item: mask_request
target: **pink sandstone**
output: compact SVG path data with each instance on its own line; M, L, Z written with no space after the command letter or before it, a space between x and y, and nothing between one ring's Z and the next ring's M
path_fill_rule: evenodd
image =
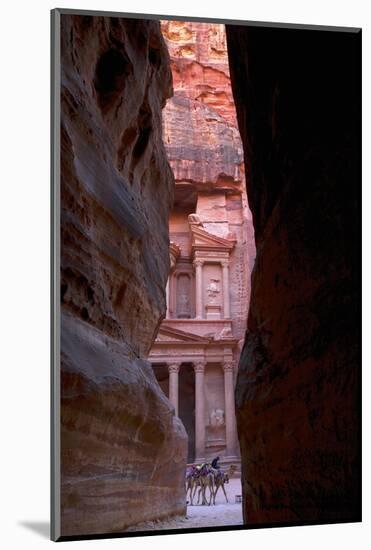
M219 454L223 460L238 463L239 452L235 426L234 391L236 368L246 327L246 315L250 293L249 276L255 254L251 214L247 206L242 145L237 126L229 75L224 26L201 23L162 21L162 29L170 54L174 85L174 96L168 102L164 110L163 124L165 148L176 180L174 209L170 212L171 270L167 288L168 303L167 318L163 322L150 355L158 379L186 427L189 438L188 461L207 460Z
M139 522L185 513L184 475L187 439L184 428L160 388L146 359L160 322L165 314L165 286L169 268L167 218L172 199L174 182L162 144L161 110L173 92L168 54L157 22L83 16L62 15L61 132L62 159L61 190L61 295L62 317L61 368L61 503L62 536L120 531Z

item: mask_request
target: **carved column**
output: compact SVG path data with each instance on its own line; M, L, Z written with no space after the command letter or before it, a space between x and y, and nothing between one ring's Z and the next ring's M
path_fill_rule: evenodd
M235 361L226 361L223 366L224 372L225 406L226 410L225 414L226 418L226 433L227 455L230 456L236 456L237 452L237 437L235 413L234 386L234 369Z
M229 261L227 260L221 262L222 267L223 289L223 302L224 314L224 318L229 318L230 316L230 311L229 288Z
M202 292L203 288L202 271L203 261L198 259L197 258L194 262L196 273L196 282L195 280L196 288L196 318L201 319L203 315Z
M180 363L172 363L168 365L169 377L169 399L175 409L175 413L178 417L179 389L179 375Z
M198 362L194 364L195 378L195 440L196 462L202 462L205 458L205 425L204 402L204 382L205 362Z
M167 280L166 287L166 318L168 318L171 316L169 315L170 299L169 301L170 295L169 289L170 283L170 275Z

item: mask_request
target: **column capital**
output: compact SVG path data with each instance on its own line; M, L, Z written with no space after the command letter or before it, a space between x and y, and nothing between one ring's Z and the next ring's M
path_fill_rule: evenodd
M229 259L224 259L220 261L221 264L223 268L225 268L229 267Z
M235 360L232 360L224 362L223 367L224 372L228 372L232 371L232 373L235 367L236 363L236 361Z
M204 262L204 260L202 259L197 258L193 261L193 265L196 267L199 266L203 266Z
M179 371L181 363L177 362L167 363L169 373L179 373Z
M193 366L195 373L203 373L205 369L206 363L205 361L198 361L193 364Z

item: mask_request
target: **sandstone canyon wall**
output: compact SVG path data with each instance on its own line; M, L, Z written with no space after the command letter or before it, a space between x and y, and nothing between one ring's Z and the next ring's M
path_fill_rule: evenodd
M175 197L175 211L170 219L171 237L181 248L181 257L191 257L191 238L186 215L182 226L178 221L186 213L197 212L205 229L212 234L224 237L235 235L236 244L230 260L230 293L233 336L242 342L244 337L248 305L250 297L250 274L255 256L254 234L251 214L247 202L242 144L238 128L229 72L225 27L221 24L175 21L162 21L161 26L163 35L169 50L174 87L174 96L167 102L163 115L164 141L169 162L174 174L176 184Z
M167 51L157 22L83 16L62 15L61 59L62 63L61 82L61 296L62 314L61 337L61 535L93 534L103 532L121 531L137 522L185 512L184 473L187 449L187 437L183 426L156 381L151 367L146 358L165 311L165 288L169 266L168 214L172 199L174 182L161 139L161 111L173 91Z
M360 330L359 326L360 274L360 34L322 31L269 29L226 26L231 76L247 169L247 191L254 222L257 254L252 280L252 293L245 344L239 366L236 394L237 418L242 461L244 519L247 523L360 521Z

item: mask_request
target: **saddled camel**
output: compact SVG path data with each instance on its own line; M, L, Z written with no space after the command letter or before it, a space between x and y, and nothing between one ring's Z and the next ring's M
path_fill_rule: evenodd
M197 484L199 487L198 497L197 504L199 504L201 494L202 496L202 505L206 504L210 505L212 501L214 490L214 474L209 467L202 475L200 475L197 481ZM209 491L209 501L207 501L206 494L206 489L210 490Z
M195 495L198 487L198 495L197 504L199 504L201 495L202 495L202 505L207 504L211 504L214 487L214 476L211 468L209 464L205 463L199 466L191 466L187 469L186 476L186 495L189 500L190 505L193 505ZM207 499L206 492L207 488L209 491L209 499Z
M186 476L186 499L189 491L189 501L192 506L193 504L193 500L197 487L196 467L192 466L191 467L187 469Z
M233 476L236 470L236 466L232 464L229 468L229 474L219 469L212 468L210 464L205 463L199 466L191 466L187 469L186 478L186 494L189 495L189 501L192 506L195 495L198 487L198 493L197 504L199 504L202 495L201 505L215 503L216 495L220 487L224 493L227 503L228 499L224 485L229 482L229 476ZM208 489L209 493L209 499L207 499L206 490Z
M220 487L221 487L224 493L226 500L227 504L229 502L228 499L225 489L224 485L229 482L229 477L228 473L218 470L214 473L214 488L215 486L213 493L213 502L214 506L215 504L216 495Z

